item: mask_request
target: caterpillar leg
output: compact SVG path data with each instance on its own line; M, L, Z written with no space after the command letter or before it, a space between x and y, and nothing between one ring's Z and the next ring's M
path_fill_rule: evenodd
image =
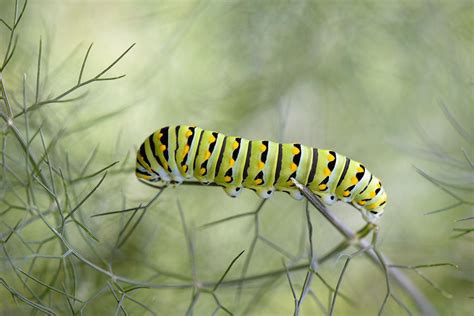
M295 190L287 191L285 192L289 193L291 197L297 200L302 200L304 197L300 191L296 189Z
M238 186L239 187L224 187L224 191L231 197L235 198L235 197L239 196L242 190L242 187Z
M180 184L184 181L184 177L180 176L182 175L178 175L174 173L173 173L172 177L172 181L178 183L176 184Z
M334 194L326 194L328 195L323 195L321 198L325 204L329 205L333 205L337 200L337 199Z
M156 169L155 174L158 173L160 179L165 182L170 182L172 180L170 176L162 167Z
M271 197L273 194L274 190L273 188L269 189L268 187L267 189L261 188L263 189L258 189L256 190L256 194L263 199L267 199Z
M212 182L205 179L197 179L195 180L204 185L208 185Z

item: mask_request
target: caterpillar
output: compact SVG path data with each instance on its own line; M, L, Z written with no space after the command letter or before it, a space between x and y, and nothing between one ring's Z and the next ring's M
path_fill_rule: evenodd
M228 196L237 197L244 188L253 190L263 199L270 198L275 191L286 192L296 199L302 199L303 196L291 180L292 177L307 187L329 205L339 200L353 205L369 218L380 217L388 199L380 180L371 174L364 165L334 151L309 147L296 143L281 144L266 140L257 141L206 130L194 126L178 125L164 127L147 137L138 150L135 173L138 178L152 182L181 183L185 180L196 180L204 184L214 183L223 187Z

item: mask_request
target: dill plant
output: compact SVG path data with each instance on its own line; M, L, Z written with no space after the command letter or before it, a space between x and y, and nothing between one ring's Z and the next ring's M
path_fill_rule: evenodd
M289 250L266 235L268 215L273 206L260 201L254 209L218 219L196 227L190 218L183 190L167 188L148 188L149 198L139 202L127 200L116 184L133 171L133 149L116 159L98 161L98 146L87 148L88 155L79 157L71 153L67 136L81 137L86 127L63 124L62 117L54 112L60 107L69 107L65 112L72 116L90 99L89 90L94 85L112 84L125 76L113 74L113 70L125 61L133 45L115 55L104 67L94 71L88 67L91 54L98 54L93 45L81 48L81 62L75 65L76 79L67 87L58 91L46 91L45 40L38 38L35 61L17 58L27 2L18 0L9 2L8 10L0 11L1 42L0 47L1 182L0 193L0 260L0 310L7 314L41 313L48 314L153 314L177 312L188 314L251 314L265 309L265 299L284 283L286 296L295 315L303 315L306 306L312 305L320 314L337 315L339 306L354 306L359 298L345 293L344 284L356 258L367 258L377 284L384 292L373 303L378 314L387 314L387 306L407 314L435 314L433 306L404 271L408 270L446 297L451 296L421 271L426 269L457 266L448 262L405 265L390 259L371 242L368 229L353 230L349 227L302 187L308 201L303 212L299 213L298 244ZM175 264L175 270L166 269L165 264L148 262L134 246L146 248L148 237L137 236L151 212L165 208L176 210L171 221L180 223L180 230L175 232L182 240L180 257L187 257ZM251 242L230 255L222 249L223 257L213 261L213 267L203 268L199 261L204 255L200 251L197 235L206 230L228 229L238 221L248 220L247 230ZM321 223L327 224L341 235L342 241L331 245L329 252L320 253L313 239ZM96 128L100 122L123 114L120 109L89 120L89 127ZM340 256L334 265L336 272L329 277L321 272L321 266ZM267 260L263 248L281 258L276 267ZM244 99L247 112L259 94L253 92ZM262 271L250 270L253 262L264 260ZM266 78L279 89L278 77L269 72ZM114 224L111 234L102 232L108 220ZM22 64L35 64L33 72L22 69ZM200 12L207 5L199 3L195 11ZM160 221L166 222L166 214L157 214ZM158 256L166 259L170 254L165 252ZM229 102L241 103L230 96ZM132 243L135 236L139 241Z

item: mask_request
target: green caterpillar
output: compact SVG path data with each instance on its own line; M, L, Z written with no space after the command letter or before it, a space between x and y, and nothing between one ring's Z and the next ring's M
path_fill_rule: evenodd
M302 195L291 180L292 177L307 187L327 204L332 204L338 200L352 204L371 218L380 216L386 203L387 196L379 179L373 176L362 164L333 151L308 147L300 144L281 144L269 141L251 141L240 137L226 136L220 133L201 129L193 126L177 125L162 128L149 136L140 147L137 153L136 174L138 178L153 182L180 183L185 180L196 180L204 184L213 183L223 187L226 193L232 197L237 197L243 188L253 189L261 198L269 198L275 190L289 193L294 199L302 199Z

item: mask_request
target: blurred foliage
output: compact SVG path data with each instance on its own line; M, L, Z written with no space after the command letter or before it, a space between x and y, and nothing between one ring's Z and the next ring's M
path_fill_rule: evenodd
M296 141L315 147L330 148L365 163L383 181L390 198L380 226L378 248L397 265L412 266L450 262L460 267L436 266L422 270L429 282L420 277L420 270L405 271L441 314L470 314L474 294L473 239L474 143L473 44L474 10L472 1L183 1L34 1L29 1L13 39L15 51L1 75L14 115L14 127L1 120L2 162L0 192L0 314L19 315L32 312L36 303L59 314L142 314L181 315L192 309L196 315L209 315L222 303L217 315L226 315L224 308L238 315L287 315L293 313L294 301L285 273L251 282L231 282L243 277L280 269L307 263L309 243L304 203L292 200L285 194L276 194L259 213L257 223L253 214L210 226L203 225L237 214L256 211L260 201L253 192L244 192L239 199L229 199L218 187L186 186L166 189L153 201L159 191L137 182L133 174L135 150L147 135L164 125L188 123L234 135L285 142ZM362 256L356 256L347 268L340 290L346 298L337 298L334 315L376 314L385 295L384 275ZM312 293L302 304L301 315L327 314L332 292L324 282L335 288L345 261L333 259L319 266L312 287ZM315 210L311 210L315 256L321 256L343 239ZM24 1L0 0L0 64L13 46L8 48L11 29ZM93 43L83 71L83 82L96 76L136 42L135 46L101 78L127 75L117 80L95 81L68 94L69 102L50 102L23 114L25 108L54 98L76 85L89 44ZM355 231L364 224L358 213L340 202L330 209ZM306 269L291 272L290 278L298 294L304 281ZM395 286L394 291L415 315L419 313L408 295ZM406 312L393 300L389 300L383 315L398 315ZM0 112L7 118L6 99L2 93ZM39 165L37 170L24 156L30 152ZM221 285L213 292L213 286L230 268ZM104 211L119 213L91 217ZM26 140L26 148L20 145L19 139Z

